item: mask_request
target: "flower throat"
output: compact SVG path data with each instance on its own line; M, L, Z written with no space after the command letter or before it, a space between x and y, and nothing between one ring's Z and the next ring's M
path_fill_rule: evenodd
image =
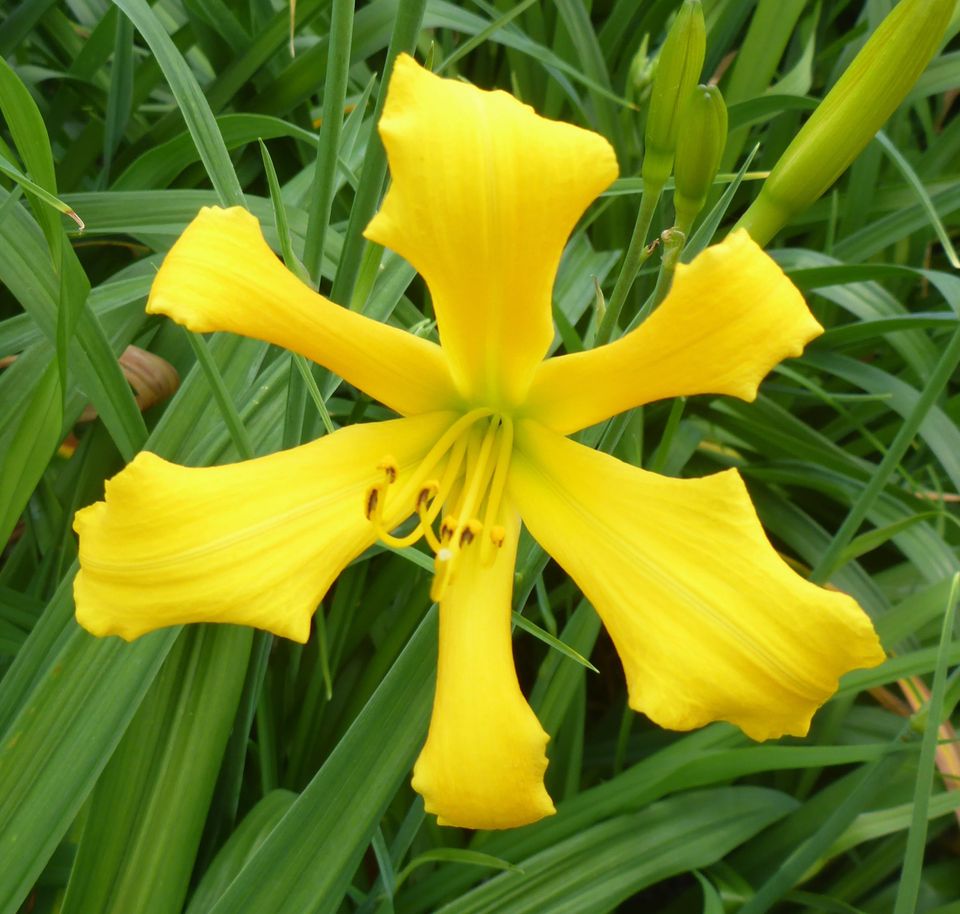
M380 541L393 548L409 547L424 537L435 554L431 600L439 601L453 575L458 557L466 548L480 548L482 563L491 564L506 535L505 528L498 521L513 442L513 421L487 408L478 408L467 413L450 426L416 467L408 480L398 481L400 470L393 456L386 456L378 465L385 477L367 490L364 502L365 516L373 523ZM408 534L397 536L389 531L404 521L414 511L420 520ZM442 513L437 531L433 526Z

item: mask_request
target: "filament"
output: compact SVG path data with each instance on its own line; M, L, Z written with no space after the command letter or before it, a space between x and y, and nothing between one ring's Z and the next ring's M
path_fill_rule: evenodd
M368 489L363 509L374 528L379 541L394 549L408 548L423 538L435 554L431 598L439 602L455 575L459 556L464 549L479 548L481 563L489 564L506 538L505 528L498 523L513 444L513 424L511 418L498 415L488 408L478 408L463 415L442 434L419 463L405 479L392 455L385 456L378 465L385 478ZM389 532L411 514L417 515L417 523L407 534L397 535ZM438 479L435 474L437 467L446 460ZM434 526L438 517L442 518L436 532Z

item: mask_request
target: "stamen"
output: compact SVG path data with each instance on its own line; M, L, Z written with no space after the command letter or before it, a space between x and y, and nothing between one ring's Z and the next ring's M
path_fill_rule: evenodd
M453 551L447 548L443 548L437 552L434 565L434 577L431 584L430 597L433 602L439 603L443 597L450 581L455 555Z
M486 489L489 478L487 471L487 467L494 439L497 433L500 422L495 419L489 425L483 439L475 466L469 469L469 484L463 495L463 499L457 510L462 517L471 518L475 515L476 507L483 490Z
M442 544L451 541L459 525L457 520L453 517L448 515L442 522L440 528L440 538Z
M381 486L377 484L370 487L366 494L364 504L365 515L368 520L374 521L378 513L378 508L381 504Z
M418 526L433 551L437 552L441 548L441 544L433 530L432 523L442 504L442 500L437 497L441 490L441 485L434 480L430 480L424 486L418 495L417 504L417 512L420 518L420 522Z
M417 497L417 508L418 512L425 510L431 501L438 494L440 486L436 480L429 480L421 489Z
M424 513L421 513L421 523L419 527L422 531L423 535L431 549L435 554L439 552L444 548L441 542L437 537L433 529L432 524Z
M466 546L473 542L476 537L482 532L482 525L477 519L472 519L461 529L458 543L462 547Z
M382 459L378 465L378 469L383 470L388 483L392 484L396 481L398 473L398 468L397 461L391 455L387 455Z
M488 408L478 408L467 413L454 423L447 430L438 440L421 462L408 485L412 491L422 485L442 458L458 440L464 432L480 419L492 415L493 411Z
M477 408L467 413L451 425L437 441L420 463L413 475L404 485L400 493L394 497L400 505L408 505L414 493L419 489L445 454L458 444L463 433L479 420L492 414L492 410L488 408ZM378 465L388 476L388 481L392 482L396 479L398 468L395 460L388 455ZM390 467L395 471L390 479ZM382 515L384 511L382 503L380 509Z
M439 602L454 577L457 559L461 551L481 537L480 558L487 565L506 540L506 529L498 523L513 444L513 426L510 419L496 415L488 408L479 408L463 415L450 426L411 473L401 480L400 469L393 455L387 455L377 464L385 478L368 489L364 504L365 515L375 526L377 538L386 545L395 548L410 547L423 537L435 553L431 598ZM389 530L399 525L412 511L416 513L418 522L406 535L396 536ZM445 464L439 479L432 475L442 460ZM436 533L433 526L442 510L445 514ZM483 428L473 427L483 420ZM388 507L387 492L392 492Z
M490 542L484 541L481 547L481 561L484 566L491 564L496 554L489 544L491 543L498 548L502 547L506 534L505 528L495 522L499 516L501 503L513 448L513 421L506 416L502 420L502 431L500 439L497 460L489 490L483 524L486 529L490 531ZM500 531L499 542L494 536L494 530Z

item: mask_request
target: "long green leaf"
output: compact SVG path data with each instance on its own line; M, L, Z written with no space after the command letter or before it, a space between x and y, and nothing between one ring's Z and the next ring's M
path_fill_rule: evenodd
M285 910L319 914L336 910L391 797L407 774L424 736L432 693L437 631L436 613L432 610L327 761L211 910L209 914L230 914L240 909L254 914Z
M62 910L66 914L138 912L142 914L174 914L182 909L206 815L242 685L252 636L251 628L196 625L183 633L148 693L95 789Z
M573 914L580 911L609 910L647 886L681 872L715 863L733 848L795 808L797 802L788 796L759 788L735 787L687 794L665 800L637 814L612 818L517 864L522 872L502 874L461 898L439 908L445 914L493 914L504 911L527 914L545 911Z
M223 206L243 204L243 193L211 109L193 74L153 10L144 0L114 0L117 6L130 18L149 46L161 67L173 93L208 174Z

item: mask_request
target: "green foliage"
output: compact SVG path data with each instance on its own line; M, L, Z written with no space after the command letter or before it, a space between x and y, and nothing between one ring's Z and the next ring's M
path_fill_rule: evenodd
M881 667L848 675L807 738L757 746L723 723L689 734L663 732L628 711L620 669L592 608L532 541L523 542L517 564L515 651L526 693L551 737L548 781L559 815L518 831L475 835L435 826L409 785L409 770L424 738L433 686L436 626L424 553L371 549L344 573L319 610L313 638L303 647L227 626L161 631L131 644L92 638L73 621L74 511L102 496L102 483L143 447L187 465L209 465L272 452L382 413L326 372L252 339L199 338L143 312L157 264L201 205L244 203L287 262L340 304L421 334L434 334L428 296L409 264L361 237L386 185L386 158L374 129L393 57L409 49L444 74L510 90L541 112L600 131L615 145L622 176L574 232L555 287L556 346L572 352L617 335L658 301L671 276L644 244L670 225L671 209L639 191L650 72L635 59L644 41L654 63L680 0L542 3L301 0L292 8L261 0L115 0L0 0L0 357L17 356L0 374L0 913L415 912L706 911L955 911L957 783L940 775L935 762L958 745L940 724L957 706L956 572L960 566L960 289L954 248L960 217L960 121L948 101L960 78L956 9L942 46L879 134L827 194L780 229L770 246L828 331L799 359L776 368L754 404L708 397L649 406L586 433L590 443L668 475L702 475L734 464L742 471L776 547L814 577L852 593L874 618L891 658ZM803 123L893 6L892 0L831 3L705 0L705 80L717 81L729 104L730 134L718 176L681 259L720 237L743 214ZM173 398L142 412L117 360L130 343L152 351L177 369L183 381ZM909 676L927 681L912 717L904 716Z

